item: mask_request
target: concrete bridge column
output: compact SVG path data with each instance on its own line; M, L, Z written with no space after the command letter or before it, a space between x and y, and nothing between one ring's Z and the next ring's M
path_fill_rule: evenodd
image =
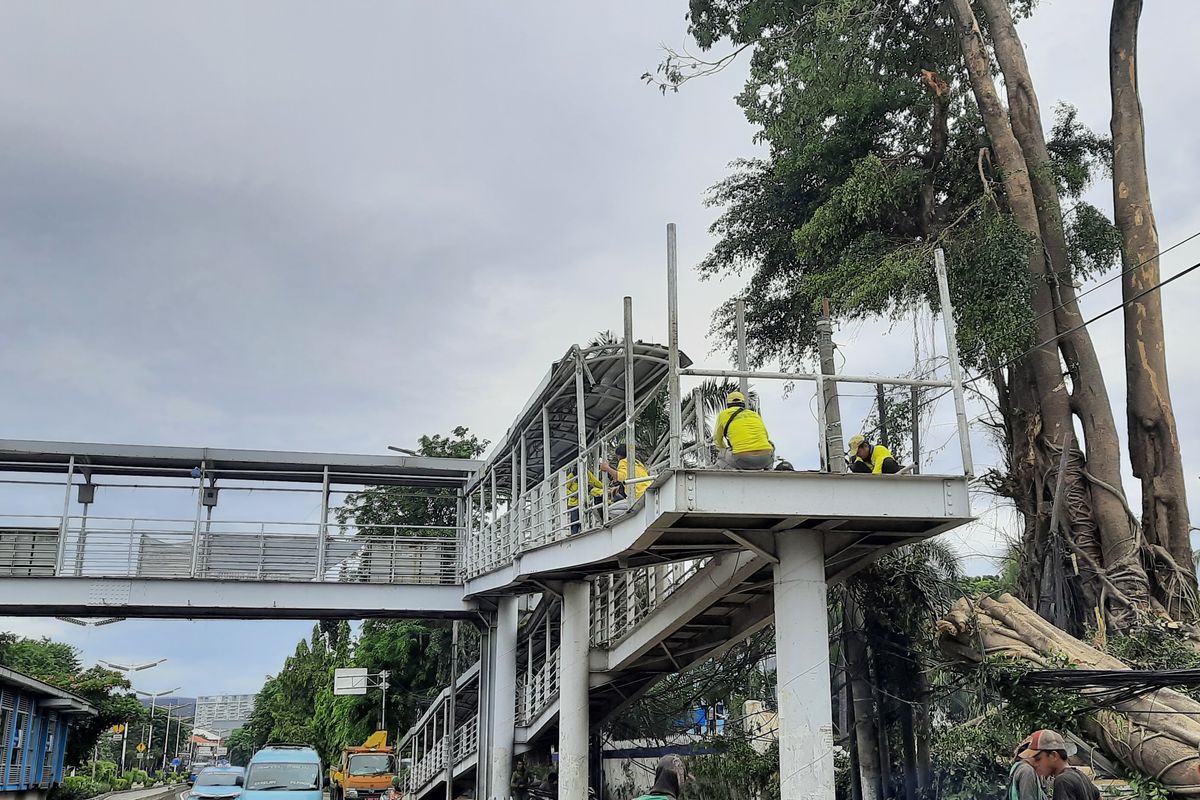
M504 596L498 600L494 645L489 650L492 674L489 682L491 689L487 698L488 708L489 741L487 798L508 798L512 771L516 714L516 695L518 631L518 596Z
M807 530L776 534L778 562L774 569L774 593L777 646L777 691L779 727L781 796L790 800L834 800L834 770L831 692L828 651L828 629L823 535Z
M589 687L590 585L585 581L571 581L564 584L561 620L560 651L559 774L559 800L586 800L588 787L589 745L589 732L590 728L588 694Z

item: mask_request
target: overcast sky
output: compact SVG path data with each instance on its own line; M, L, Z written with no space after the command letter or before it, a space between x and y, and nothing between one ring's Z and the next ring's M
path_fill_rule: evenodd
M690 356L719 364L706 337L711 311L738 288L737 281L700 284L690 269L712 245L703 195L736 158L756 155L752 134L732 100L744 79L745 63L665 97L638 80L660 60L659 44L684 45L686 2L615 0L598 10L580 3L6 2L0 13L0 437L374 453L459 424L498 439L555 357L598 330L619 328L621 296L633 294L638 338L665 339L664 225L679 223L683 344ZM138 685L196 693L257 690L309 624L129 622L89 631L46 620L12 620L4 627L73 641L89 660L170 658ZM1200 106L1194 41L1200 10L1191 0L1160 0L1145 11L1141 72L1154 196L1164 246L1200 229L1194 109ZM1074 101L1086 123L1107 132L1106 15L1097 0L1043 0L1037 18L1021 27L1047 120L1057 100ZM1190 410L1199 388L1189 315L1200 297L1196 284L1185 278L1165 293L1172 378L1190 476L1200 463L1200 431ZM912 362L912 322L839 330L847 371L900 373ZM799 467L816 462L807 393L761 387L773 435ZM987 511L977 527L949 536L965 554L994 554L1006 515ZM1118 403L1123 391L1119 314L1093 329ZM1084 299L1085 312L1096 313L1120 298L1115 284ZM1200 243L1165 258L1165 274L1200 260ZM953 436L941 422L930 432L937 445ZM1108 208L1110 188L1104 184L1093 200ZM995 460L979 443L979 466Z

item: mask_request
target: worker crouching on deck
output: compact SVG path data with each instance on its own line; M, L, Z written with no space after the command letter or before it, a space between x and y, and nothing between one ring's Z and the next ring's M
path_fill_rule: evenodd
M613 490L613 502L609 507L610 512L622 513L629 509L630 505L641 497L649 487L649 480L637 480L634 486L632 503L626 482L630 479L630 472L627 446L623 443L618 445L615 452L618 459L618 463L616 469L606 463L600 463L599 468L609 476L616 484ZM646 468L641 461L636 459L632 478L639 479L648 478L649 474Z
M850 438L849 445L851 454L850 469L854 473L893 474L901 472L901 467L892 456L889 450L882 445L872 445L863 435L856 435Z
M738 390L727 395L727 406L717 417L714 435L718 465L727 468L745 470L766 470L771 468L775 457L774 447L761 416L752 409L747 408L745 395Z

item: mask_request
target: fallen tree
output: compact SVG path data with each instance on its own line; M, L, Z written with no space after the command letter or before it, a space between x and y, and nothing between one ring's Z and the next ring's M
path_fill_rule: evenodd
M1103 707L1095 692L1082 688L1080 697L1095 700L1079 715L1077 732L1087 737L1128 768L1156 780L1175 795L1200 797L1200 702L1174 689L1159 689ZM1044 669L1068 666L1087 669L1130 670L1127 664L1073 637L1045 621L1011 594L996 597L962 598L938 624L939 644L944 653L961 663L980 666L994 659L1008 658Z

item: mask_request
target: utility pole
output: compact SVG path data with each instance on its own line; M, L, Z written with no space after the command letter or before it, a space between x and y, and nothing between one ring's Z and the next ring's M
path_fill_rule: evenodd
M173 689L155 693L136 690L137 695L138 694L152 699L149 724L149 734L148 738L144 736L145 744L145 749L144 758L149 760L152 747L154 732L154 721L157 699L160 697L172 694L180 690L180 686ZM164 733L164 754L165 750L166 738Z
M818 419L824 420L824 430L820 430L820 451L824 465L830 473L843 473L846 469L845 452L837 385L835 381L822 381L819 402L823 403L823 413L818 415ZM836 375L829 300L823 298L821 319L817 323L817 340L821 375Z

